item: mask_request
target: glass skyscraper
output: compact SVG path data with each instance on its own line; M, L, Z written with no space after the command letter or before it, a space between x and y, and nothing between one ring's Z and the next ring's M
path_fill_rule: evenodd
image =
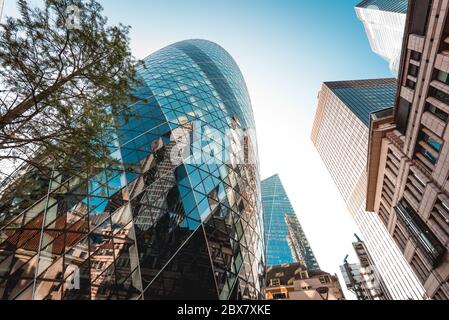
M267 265L275 265L288 264L296 262L300 262L310 270L318 270L319 266L295 212L292 207L286 192L278 175L275 175L262 181L262 200L264 216L266 252Z
M356 6L355 10L358 17L364 25L372 50L383 58L388 61L392 72L396 75L398 74L403 39L408 5L408 0L364 0Z
M370 212L366 212L367 168L369 129L371 114L377 111L393 107L397 82L393 79L376 79L374 80L364 80L333 82L324 83L319 95L318 106L312 131L312 140L345 202L349 211L359 228L363 239L374 262L374 266L382 278L388 291L393 299L422 299L424 294L423 288L414 274L378 216Z
M138 72L142 82L133 95L141 99L132 106L132 113L128 121L117 119L116 139L109 144L111 154L117 161L109 166L74 176L66 176L53 169L46 176L26 167L0 200L0 299L259 299L264 297L264 246L257 144L254 135L249 134L254 128L251 103L242 74L232 57L219 45L203 40L190 40L174 44L147 57Z

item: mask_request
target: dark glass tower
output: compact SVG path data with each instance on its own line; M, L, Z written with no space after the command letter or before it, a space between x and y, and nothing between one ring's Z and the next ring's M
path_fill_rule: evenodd
M306 266L308 270L318 270L319 266L299 221L292 207L286 192L278 175L275 175L262 181L262 199L264 215L264 221L265 239L267 254L267 265L275 265L288 264L296 262L301 262Z
M399 13L407 13L408 4L409 0L363 0L355 7L358 8L375 8L380 10L383 11Z
M109 147L118 164L73 177L64 176L53 169L46 179L29 168L10 186L0 201L0 299L263 299L264 251L256 140L250 133L254 128L250 98L240 70L230 55L218 45L204 40L189 40L172 45L149 56L138 71L143 83L134 94L142 100L132 106L132 115L127 123L117 118L117 138ZM18 195L20 189L30 190L33 196L25 198ZM238 161L242 153L245 161Z
M365 126L369 127L371 114L378 111L390 108L396 96L396 79L388 78L386 79L358 80L352 81L346 81L326 82L325 84L332 92Z

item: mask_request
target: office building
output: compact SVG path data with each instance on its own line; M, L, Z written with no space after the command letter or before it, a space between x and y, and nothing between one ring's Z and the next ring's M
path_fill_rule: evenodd
M356 235L357 241L352 244L359 262L353 263L349 263L347 260L348 256L345 258L344 263L340 268L342 274L346 284L347 288L355 294L358 300L390 300L391 298L383 280L380 274L374 264L363 241Z
M409 6L399 76L399 82L393 112L372 118L370 130L368 168L367 200L366 205L367 210L376 212L424 287L427 295L430 299L443 300L449 299L449 185L449 131L448 127L449 113L449 19L449 0L443 0L411 0Z
M275 175L262 181L262 200L264 216L264 223L267 265L278 265L299 262L303 263L309 270L320 269L315 256L292 206L282 183L278 175Z
M345 300L345 298L337 276L317 269L313 270L309 270L301 263L294 263L274 266L270 266L267 271L266 300Z
M367 162L370 115L374 112L382 112L393 105L396 89L396 79L377 79L375 80L366 80L331 82L324 83L319 94L318 105L311 137L319 154L328 170L359 229L374 263L393 299L422 299L424 295L424 290L377 215L366 211L365 207L367 179Z
M340 266L340 272L341 272L347 288L350 291L355 294L357 300L372 300L368 290L366 289L364 281L364 277L361 272L360 268L361 268L359 264L355 263L349 263L345 260L344 264Z
M387 61L393 74L396 76L398 72L400 58L407 10L408 0L364 0L355 7L356 15L363 24L372 50Z
M34 299L38 300L177 299L264 299L265 271L262 214L257 152L251 103L243 77L233 58L219 45L203 40L188 40L171 45L147 57L137 71L142 83L134 90L138 101L131 106L132 112L128 121L117 117L116 139L110 143L111 156L117 160L106 168L95 169L70 177L52 169L46 177L28 167L10 186L0 199L0 299L15 300Z

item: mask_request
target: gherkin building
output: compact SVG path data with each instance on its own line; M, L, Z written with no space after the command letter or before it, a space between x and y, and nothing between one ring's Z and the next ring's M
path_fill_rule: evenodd
M131 115L125 120L117 116L113 140L107 144L115 163L90 172L67 176L54 169L45 176L30 168L21 168L12 175L0 198L0 300L150 300L199 299L243 300L264 298L264 273L265 257L257 148L254 121L250 99L243 76L233 58L217 44L203 40L187 40L169 46L147 57L138 70L140 82L134 93L139 99L131 105Z

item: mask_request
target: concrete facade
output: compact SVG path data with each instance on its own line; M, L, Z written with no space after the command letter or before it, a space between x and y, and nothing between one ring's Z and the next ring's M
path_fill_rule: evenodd
M346 204L349 212L355 221L371 256L376 269L383 280L387 289L391 293L391 298L400 300L424 298L424 290L380 219L376 214L365 210L367 179L367 162L370 115L374 112L381 112L393 106L396 87L396 79L377 79L373 80L344 81L324 83L319 95L318 106L312 132L311 138Z
M425 289L427 296L432 299L443 300L449 299L449 201L449 123L449 23L448 18L449 0L410 0L404 43L402 54L397 95L394 110L394 119L380 119L372 122L370 133L367 210L376 212L385 225Z

